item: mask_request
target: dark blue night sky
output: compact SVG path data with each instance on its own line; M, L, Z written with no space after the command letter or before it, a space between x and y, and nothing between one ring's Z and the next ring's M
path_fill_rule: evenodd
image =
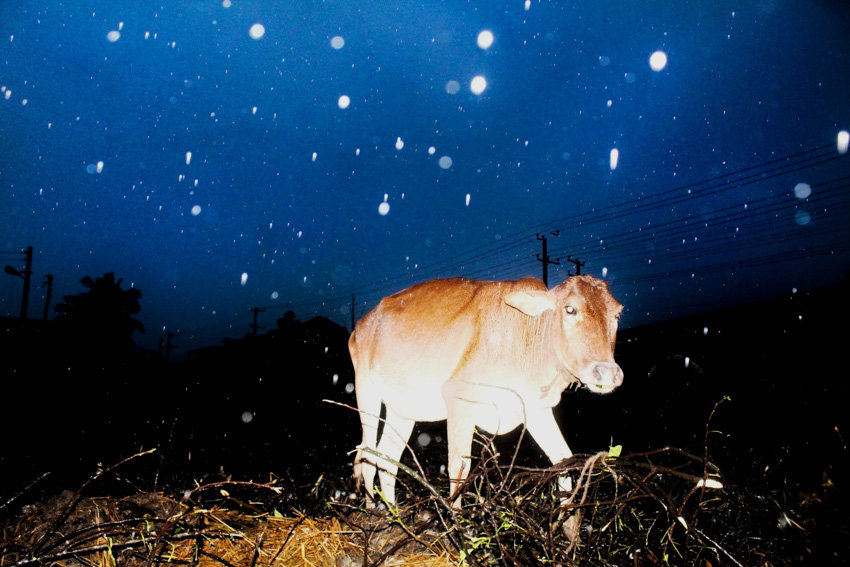
M358 317L384 296L416 281L451 275L499 279L541 274L539 233L549 235L550 285L568 276L568 254L586 263L581 271L606 278L625 307L625 327L842 281L850 264L850 154L843 153L850 124L850 11L839 2L718 1L580 2L547 1L285 2L249 0L167 1L158 2L0 2L0 246L3 263L22 267L17 251L34 246L31 317L40 317L44 301L43 275L55 274L54 300L86 291L78 281L112 272L143 292L139 317L147 329L135 342L153 348L163 331L178 332L181 352L248 333L254 307L266 308L258 321L268 329L290 308L303 320L318 314L348 326L353 293ZM21 280L0 273L0 315L19 314ZM667 64L653 70L649 57L660 50ZM480 32L491 31L492 45L477 45ZM480 94L470 88L478 75L487 82Z

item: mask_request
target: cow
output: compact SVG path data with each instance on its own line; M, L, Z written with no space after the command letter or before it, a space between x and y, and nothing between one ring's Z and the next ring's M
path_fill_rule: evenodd
M355 373L356 396L363 436L354 460L354 478L365 488L370 506L374 505L374 479L377 470L383 496L390 505L395 505L395 477L400 459L416 423L447 420L449 494L455 507L460 505L460 494L454 494L469 472L473 435L476 427L498 436L523 425L553 464L573 455L552 413L564 390L572 385L583 385L592 392L609 393L622 383L623 373L612 357L622 305L613 297L605 281L586 275L571 277L549 291L541 280L529 277L511 281L480 281L462 278L436 279L420 283L382 299L375 308L359 320L348 342ZM378 434L382 403L386 410L380 442Z

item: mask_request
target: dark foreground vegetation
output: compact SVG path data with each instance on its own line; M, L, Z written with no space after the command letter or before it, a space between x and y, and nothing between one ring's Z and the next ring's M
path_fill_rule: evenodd
M620 333L617 357L627 376L622 389L604 398L579 391L565 393L558 416L572 448L583 453L551 470L521 431L494 441L479 437L477 462L459 513L445 503L447 482L439 467L445 461L444 425L419 426L411 443L417 459L404 455L400 510L371 512L352 493L349 451L359 442L346 330L326 320L282 320L276 330L199 352L178 365L112 344L109 351L41 329L22 330L9 325L2 339L3 445L0 455L0 513L5 526L0 556L2 565L152 565L160 563L234 565L488 564L529 565L547 561L564 565L839 565L848 561L849 530L847 419L848 384L842 356L847 345L848 295L844 285ZM569 495L556 493L555 475L566 469L577 486Z

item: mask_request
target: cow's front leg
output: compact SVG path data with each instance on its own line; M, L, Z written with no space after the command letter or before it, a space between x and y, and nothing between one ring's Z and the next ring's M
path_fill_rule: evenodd
M557 463L573 455L554 417L553 413L550 409L535 412L527 417L527 428L529 432L553 464ZM558 519L561 529L569 541L573 544L578 543L581 518L580 511L563 508L560 513ZM573 492L572 479L568 474L558 476L558 486L562 492ZM570 503L571 497L561 497L561 505Z
M475 426L473 421L466 419L463 413L458 414L450 411L447 421L448 463L448 473L450 484L450 497L453 507L457 509L461 508L461 494L458 490L466 478L471 467L471 460L472 442ZM461 403L454 407L461 413L464 409L457 406L470 405Z
M528 431L553 465L573 455L555 419L551 409L544 409L531 412L526 417L526 424ZM560 489L567 492L572 491L572 479L567 475L563 475L558 478L558 484Z
M464 395L469 393L467 385L457 382L448 382L443 387L443 394L447 409L448 474L450 483L450 498L454 508L461 508L461 494L457 491L467 476L471 467L472 442L475 426L475 404L465 399Z

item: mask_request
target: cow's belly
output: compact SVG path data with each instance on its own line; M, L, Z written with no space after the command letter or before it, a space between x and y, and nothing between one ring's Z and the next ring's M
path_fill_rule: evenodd
M476 408L475 415L475 419L476 427L491 434L498 435L504 434L514 430L524 421L524 417L517 407L510 407L516 404L509 404L509 406L502 406L500 407L481 405Z
M439 384L429 384L425 381L405 381L401 383L385 381L382 388L383 392L383 402L400 416L420 422L427 422L444 420L448 417L445 401L442 396Z
M449 412L461 412L461 417L471 420L479 428L493 434L503 434L511 431L524 422L529 413L540 411L539 404L531 405L526 392L511 388L486 383L461 380L452 380L443 385L442 392Z

